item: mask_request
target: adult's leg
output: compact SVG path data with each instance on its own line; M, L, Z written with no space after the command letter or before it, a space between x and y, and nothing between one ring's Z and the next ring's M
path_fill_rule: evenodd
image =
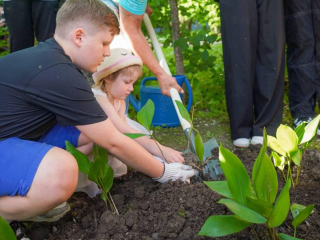
M232 139L243 138L251 138L254 115L253 114L253 84L254 80L255 64L257 45L257 36L258 32L257 25L257 11L256 0L220 0L221 27L222 35L223 50L225 74L225 90L227 107L230 120L231 134Z
M282 121L284 85L285 41L284 19L283 10L283 2L278 0L259 0L258 3L258 13L259 35L256 66L256 78L254 84L254 102L255 122L253 126L253 136L262 136L264 126L266 128L269 135L275 135L276 130Z
M0 197L0 215L7 220L15 220L24 219L38 215L40 215L52 209L58 205L66 201L72 194L76 188L78 177L78 166L73 156L64 150L55 147L49 150L42 160L37 170L30 188L26 196L14 196L10 197L8 196Z
M312 0L306 0L302 1L296 0L284 0L285 19L286 27L287 53L287 57L289 80L290 85L289 94L289 103L291 114L293 118L305 118L314 116L314 96L316 92L315 89L314 80L317 75L315 59L315 40L314 27L317 28L313 23L312 2L317 2Z
M10 35L10 52L14 52L17 51L34 46L34 32L32 20L31 15L31 5L30 0L23 1L4 1L4 11L6 20Z
M56 1L35 1L33 0L32 7L32 16L34 27L35 32L38 42L43 42L48 39L52 37L55 31L56 25L56 15L59 8L59 1L55 0Z
M320 109L320 26L320 1L316 0L313 0L312 4L313 20L313 27L315 39L315 52L316 70L317 76L315 79L315 83L318 101L318 105Z

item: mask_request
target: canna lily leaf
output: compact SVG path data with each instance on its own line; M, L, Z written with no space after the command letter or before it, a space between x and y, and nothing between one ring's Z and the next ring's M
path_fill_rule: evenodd
M250 179L248 174L244 166L237 156L236 156L231 152L220 145L219 150L219 157L220 165L226 178L228 185L230 191L233 199L237 202L243 205L246 205L246 196L252 196L253 192Z
M280 233L277 235L281 238L279 239L286 240L303 240L298 238L297 238L281 233Z
M300 166L300 163L302 159L302 151L303 150L299 149L297 151L291 154L292 161L296 164L294 165Z
M103 179L106 172L106 169L108 166L107 162L101 158L97 157L98 158L95 158L94 162L91 163L88 175L88 179L100 185L102 184L102 179Z
M302 122L298 127L293 130L296 132L296 133L298 137L298 144L300 144L303 138L303 136L305 132L305 122Z
M203 160L204 152L204 148L202 139L198 131L195 138L195 148L196 154L199 160L200 165L201 164Z
M7 222L8 221L4 220L0 215L0 240L16 240L16 238L15 234L10 226Z
M285 163L285 157L283 156L279 157L279 155L275 152L273 150L272 155L272 156L274 160L274 166L279 168L282 172L284 169L286 161Z
M252 181L255 182L259 172L259 170L261 167L261 163L262 163L261 159L262 159L266 152L267 146L267 137L266 130L264 127L263 134L263 143L262 148L261 148L258 156L253 167L252 177Z
M306 208L306 206L299 204L295 203L293 204L292 204L291 208L291 212L293 216L294 219L300 212Z
M297 135L293 129L289 127L282 124L281 123L277 130L276 135L277 140L281 147L286 153L290 154L291 152L295 152L298 148L298 139Z
M138 133L123 133L123 134L132 139L134 139L145 136L150 136L148 134Z
M152 121L154 114L155 109L154 104L152 101L153 100L148 99L147 103L145 104L137 114L137 118L139 123L145 127L148 131L149 133Z
M219 237L239 232L249 226L250 226L251 223L244 221L233 215L229 215L223 216L224 215L220 215L216 216L210 216L202 227L200 232L197 234L203 236L215 237Z
M229 189L227 181L212 181L206 182L207 181L203 182L211 189L216 192L220 194L225 197L233 199Z
M238 203L231 199L222 199L217 203L221 203L227 206L229 210L233 212L236 216L245 221L252 223L262 224L267 222L267 219L260 214L253 210L245 206Z
M287 155L286 154L286 152L282 149L280 144L276 138L272 136L269 136L268 134L268 143L271 149L283 156Z
M66 150L67 151L72 154L75 158L78 164L79 171L84 172L82 173L88 174L89 172L90 165L91 163L88 157L84 154L75 148L70 142L66 141L65 140Z
M250 197L247 196L247 204L249 208L257 212L266 218L269 218L273 210L273 205L270 203L261 199L254 198Z
M300 144L307 143L305 142L311 141L316 134L320 119L320 114L310 122L305 128L305 132L303 136L303 138Z
M103 159L104 161L108 162L108 152L103 148L96 144L94 144L93 151L94 155L94 159L99 158Z
M182 117L183 118L187 121L192 125L192 122L188 112L184 105L179 101L177 100L175 100L176 103L180 113Z
M301 210L298 210L298 207L297 209L294 203L291 208L292 213L294 217L294 219L292 223L293 227L296 229L301 223L307 219L313 210L315 205L313 204L310 205ZM298 215L294 216L293 212L297 213L298 212L299 212ZM301 204L300 206L302 206Z
M291 185L291 179L289 179L286 183L278 197L275 203L275 205L270 217L268 221L268 226L269 228L273 228L278 226L282 224L286 218L290 207L290 199L289 192Z

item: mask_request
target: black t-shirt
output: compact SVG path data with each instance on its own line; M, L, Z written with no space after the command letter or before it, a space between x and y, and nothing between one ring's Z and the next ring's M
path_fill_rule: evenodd
M86 125L103 121L107 119L106 115L95 99L89 84L78 68L64 52L57 42L52 38L34 47L16 52L0 58L0 141L12 137L18 137L24 139L35 140L41 136L57 122L62 126Z

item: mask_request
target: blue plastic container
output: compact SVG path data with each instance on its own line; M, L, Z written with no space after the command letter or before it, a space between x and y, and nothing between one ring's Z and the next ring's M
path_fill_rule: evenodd
M153 77L147 77L142 80L140 88L140 102L138 102L130 93L129 98L130 102L137 112L144 106L149 99L153 101L155 106L155 113L153 118L152 125L156 126L169 127L175 127L180 125L180 122L176 112L171 98L161 93L160 85L144 85L149 81L157 81L157 78ZM192 102L192 91L191 86L186 76L182 75L174 75L179 85L182 86L183 83L185 83L187 87L189 96L189 101L187 107L188 112L191 108ZM181 100L184 95L180 94Z

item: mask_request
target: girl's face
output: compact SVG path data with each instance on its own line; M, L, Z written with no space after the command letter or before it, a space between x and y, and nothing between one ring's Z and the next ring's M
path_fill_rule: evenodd
M109 98L109 95L114 99L124 100L133 90L133 86L134 84L137 80L139 76L139 75L138 71L133 71L131 75L132 76L127 76L120 74L114 81L110 82L107 80L106 80L108 85L107 90L108 96Z

